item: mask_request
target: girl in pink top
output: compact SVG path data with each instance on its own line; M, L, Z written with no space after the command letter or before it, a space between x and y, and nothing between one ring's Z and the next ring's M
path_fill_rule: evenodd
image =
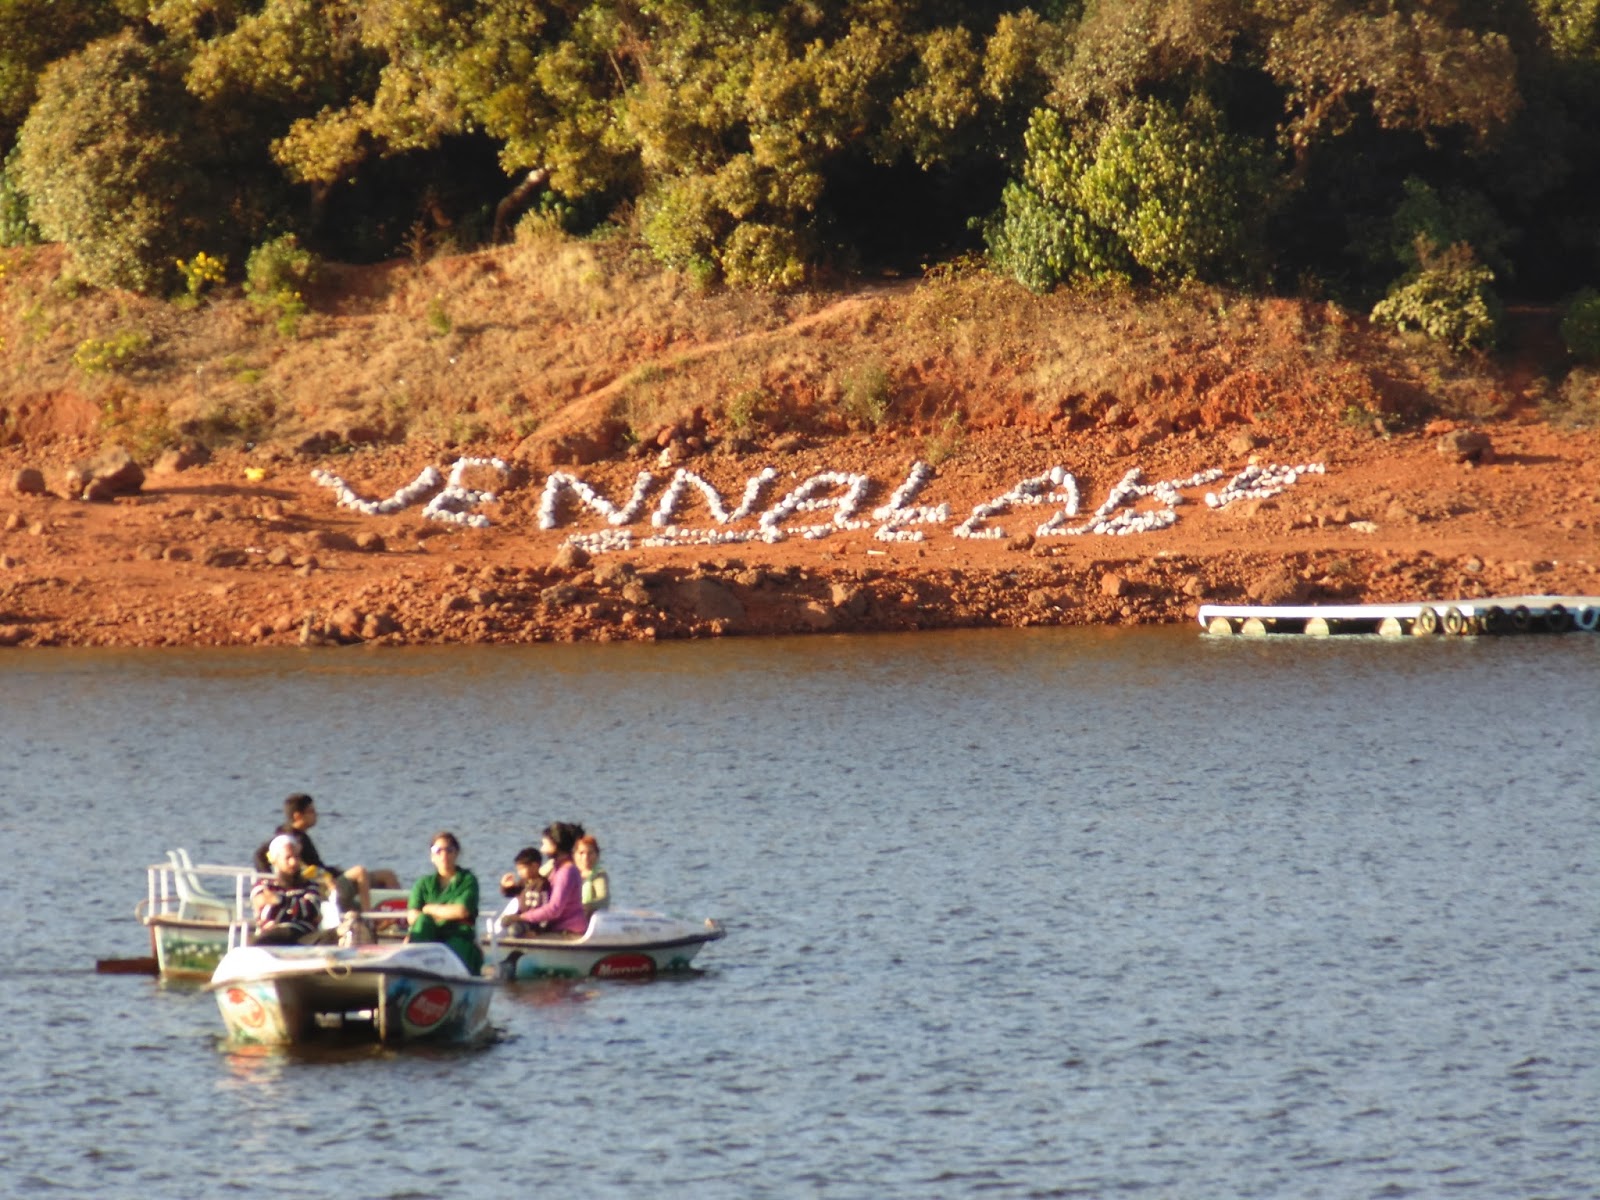
M583 827L557 821L543 831L541 850L551 859L553 866L548 876L549 892L544 902L533 908L519 912L516 918L531 929L581 934L587 930L588 920L582 901L582 877L572 858L574 845L584 834Z

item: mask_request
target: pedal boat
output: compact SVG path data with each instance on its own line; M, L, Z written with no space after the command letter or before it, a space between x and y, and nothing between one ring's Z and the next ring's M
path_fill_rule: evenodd
M260 875L251 867L192 863L186 849L168 851L168 861L147 867L147 895L136 908L136 916L148 930L158 973L163 979L209 981L229 948L231 926L250 918L249 891ZM380 918L390 911L404 916L408 894L405 890L373 890L371 916ZM323 904L324 929L333 931L341 918L333 904ZM380 936L404 933L385 922L380 927Z
M703 946L726 936L721 924L711 919L699 922L646 910L609 909L594 913L584 934L542 933L518 937L496 934L497 923L491 918L489 935L484 939L486 960L498 978L509 981L561 978L641 979L686 970Z
M207 986L213 992L230 1038L239 1044L292 1045L309 1041L325 1030L367 1025L382 1042L472 1043L487 1037L489 1008L495 980L471 975L454 951L440 943L367 945L239 945L225 954Z

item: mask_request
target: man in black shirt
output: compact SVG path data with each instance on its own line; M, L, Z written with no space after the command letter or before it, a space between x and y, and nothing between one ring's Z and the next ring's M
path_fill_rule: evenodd
M317 822L318 816L313 797L302 792L288 796L284 802L285 822L276 828L273 836L289 834L298 838L302 868L309 877L316 878L319 872L325 872L328 881L339 897L341 910L347 910L357 900L361 911L369 911L371 906L370 887L399 888L399 881L392 871L377 869L370 873L361 865L344 869L324 863L308 832ZM271 839L258 848L254 859L257 870L266 873L274 870L266 857Z

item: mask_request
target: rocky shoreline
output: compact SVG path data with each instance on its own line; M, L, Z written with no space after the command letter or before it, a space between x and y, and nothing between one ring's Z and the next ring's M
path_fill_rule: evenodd
M1600 594L1600 475L1594 437L1522 422L1492 432L1438 430L1382 439L1337 428L1286 428L1253 437L1265 456L1328 465L1276 494L1211 509L1199 502L1203 467L1242 472L1250 459L1221 435L1096 448L1091 438L1051 439L1002 429L975 440L961 459L930 472L922 499L944 511L917 542L875 537L885 521L841 522L821 538L794 536L724 545L653 544L647 517L624 550L590 552L606 522L569 499L554 529L549 479L579 470L516 460L515 447L388 446L330 461L279 449L164 460L147 473L113 452L94 468L89 446L57 448L53 466L15 447L5 453L12 490L0 535L0 644L14 647L508 644L1034 626L1170 624L1193 621L1201 603L1384 603L1531 593ZM1047 507L1010 513L994 502L1053 464L1074 463L1087 497L1109 494L1140 459L1151 476L1191 484L1169 525L1122 536L1036 536ZM881 505L915 462L888 439L858 436L788 451L700 457L695 476L730 498L765 469L784 487L836 468ZM507 466L483 527L422 517L414 506L360 513L339 505L326 480L332 466L362 496L397 494L429 460L443 473L453 461L500 451ZM583 465L597 495L625 498L641 467L637 459ZM968 514L986 517L985 537L954 535ZM1160 498L1143 497L1128 512L1162 513ZM709 521L700 498L685 519Z

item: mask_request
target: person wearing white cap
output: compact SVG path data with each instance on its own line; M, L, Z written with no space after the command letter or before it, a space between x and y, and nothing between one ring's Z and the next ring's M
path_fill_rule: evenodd
M267 856L275 874L256 883L251 892L251 902L257 925L252 941L257 944L292 944L306 941L318 935L320 924L321 891L315 883L302 877L299 839L293 834L279 834L269 842Z

